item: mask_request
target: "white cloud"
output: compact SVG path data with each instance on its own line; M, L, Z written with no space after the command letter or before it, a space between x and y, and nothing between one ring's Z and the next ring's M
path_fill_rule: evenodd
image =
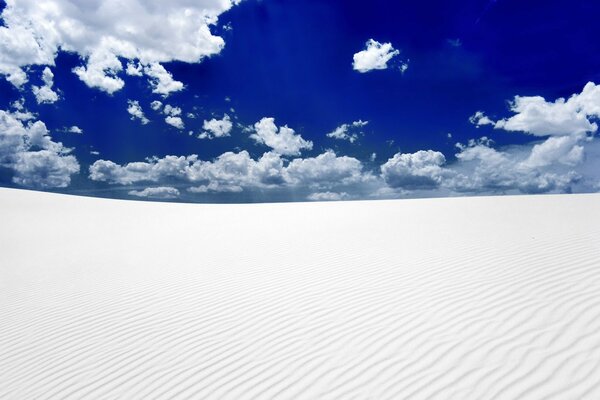
M196 193L220 192L221 193L238 193L243 191L242 187L238 185L229 185L217 182L210 182L210 184L191 187L188 190L189 192Z
M198 139L209 139L229 136L233 126L230 118L226 113L223 118L219 120L214 118L210 120L204 120L203 125L203 132L198 135Z
M145 116L143 111L138 101L136 100L128 100L128 105L127 112L131 115L131 119L133 120L137 119L138 120L144 125L150 123L149 119Z
M151 102L151 108L155 111L157 111L161 109L163 105L161 101L156 100Z
M400 52L394 49L391 43L380 43L370 38L366 43L366 49L355 53L353 57L353 69L363 73L373 70L379 70L388 68L387 64L393 57L397 56Z
M109 160L97 160L90 168L90 179L97 181L103 181L115 184L127 185L139 182L161 182L169 179L184 182L200 184L189 188L190 192L198 193L217 192L238 192L247 188L254 189L269 189L288 187L308 188L325 190L367 182L373 179L371 175L362 171L362 163L358 160L347 156L338 157L333 151L328 151L316 157L292 160L287 165L278 153L268 151L255 161L246 150L238 153L230 152L224 153L212 161L199 160L196 154L185 157L167 156L163 158L152 158L145 161L119 165Z
M185 127L183 120L179 117L168 116L165 118L165 122L170 125L178 129L183 130Z
M571 191L571 186L580 180L580 175L567 165L561 165L531 162L532 154L534 160L539 158L529 146L515 146L509 147L504 150L497 150L490 147L489 143L481 142L472 142L467 146L462 146L457 156L458 162L452 166L452 172L443 184L448 189L459 192L486 193L527 193L566 192Z
M493 125L496 123L493 121L481 111L477 111L474 115L472 115L469 119L470 122L478 127L480 126L489 125Z
M12 179L14 183L24 186L39 188L67 187L71 181L71 176L79 171L79 165L75 157L69 154L71 150L64 147L62 143L53 141L44 123L40 121L26 122L29 118L21 119L19 114L0 109L0 167L11 169L14 174Z
M131 61L127 63L126 72L126 74L132 76L139 76L139 77L143 76L143 66L138 63Z
M67 129L68 132L78 134L83 134L83 130L80 127L76 126L72 126Z
M254 133L249 136L258 143L271 147L276 153L283 155L299 155L302 149L310 150L313 146L312 141L305 140L299 135L295 134L295 131L285 125L278 128L275 123L273 118L264 117L254 125Z
M59 98L58 94L53 89L54 82L53 81L54 75L50 69L51 68L45 67L42 73L43 86L33 86L32 90L36 98L38 104L48 103L52 103L57 102Z
M442 167L446 162L444 155L440 152L430 150L424 151L421 150L414 153L397 153L384 164L381 167L381 174L383 179L390 187L408 189L427 189L436 188L441 182L445 171Z
M16 86L20 86L28 80L23 68L30 65L54 65L58 51L76 52L86 63L73 70L87 85L112 93L123 88L124 82L119 76L123 69L120 59L139 62L144 68L144 73L150 76L155 93L167 95L173 91L182 89L182 85L165 74L158 63L176 61L195 63L220 52L224 45L223 39L210 33L210 26L215 25L219 15L240 1L227 0L205 0L197 3L187 0L153 1L134 0L116 3L112 0L79 1L59 0L22 0L8 2L1 15L5 25L0 27L0 73ZM134 74L135 66L126 71Z
M140 191L134 190L129 191L128 194L134 196L148 198L167 199L171 199L178 198L180 194L179 190L173 187L165 186L159 187L149 187L144 189Z
M181 130L185 128L185 124L180 116L182 112L181 108L173 106L169 104L164 105L163 113L166 115L165 120L166 123L176 128Z
M560 98L550 103L540 96L516 96L511 104L511 110L515 113L512 117L495 122L494 128L510 131L519 131L537 136L550 136L579 135L597 131L598 125L590 119L600 118L600 87L589 81L581 93L572 95L569 99Z
M338 185L351 185L366 181L371 178L370 174L363 173L363 165L358 159L346 156L337 156L331 149L315 157L305 158L298 158L291 161L285 170L286 180L292 184L317 188L326 188Z
M183 113L182 112L181 108L173 106L169 104L166 104L163 110L163 112L165 115L174 116L179 116ZM159 107L157 108L160 108L160 104Z
M175 92L183 90L184 86L182 82L174 80L171 73L170 73L160 64L155 62L144 67L145 74L151 78L150 81L153 89L152 92L166 97L173 92Z
M360 133L360 129L368 124L368 121L357 120L349 124L343 124L331 132L326 135L328 137L341 140L346 140L353 144L358 138L358 134Z
M349 194L345 192L338 193L336 192L316 192L311 194L307 196L307 200L314 201L335 201L344 200L350 198Z

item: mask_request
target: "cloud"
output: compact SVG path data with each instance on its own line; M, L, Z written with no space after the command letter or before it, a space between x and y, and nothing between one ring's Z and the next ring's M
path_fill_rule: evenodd
M360 129L368 124L368 121L357 120L349 124L343 124L325 136L340 140L346 140L353 144L358 138L358 134L360 133Z
M560 98L551 103L540 96L516 96L511 104L511 111L516 114L508 118L497 121L493 126L497 129L503 129L509 131L518 131L537 136L553 136L578 135L596 132L599 126L591 119L600 118L600 87L589 81L585 86L581 93L572 95L569 99Z
M71 176L79 171L79 164L74 156L69 154L71 149L66 148L59 142L54 142L50 136L45 124L40 121L31 122L27 112L13 112L0 110L0 167L7 168L13 172L13 182L19 185L43 189L61 187L67 187L71 181Z
M300 185L315 188L325 188L340 185L352 185L369 179L370 175L363 174L363 165L358 159L346 156L337 156L331 149L317 156L309 158L298 158L291 161L285 170L286 176L286 180L296 185Z
M78 134L83 134L83 130L79 127L77 126L72 126L66 130L69 131L67 132Z
M413 153L397 153L385 163L381 167L381 175L387 185L393 188L414 189L430 189L438 187L442 181L445 171L442 167L446 162L445 156L440 152L429 150L424 151L423 150Z
M331 150L315 157L295 159L287 163L277 152L267 152L257 159L253 159L246 150L237 153L225 152L212 161L200 160L197 155L183 156L167 156L163 158L151 158L143 162L136 162L120 165L108 160L98 160L91 165L89 177L95 181L103 181L113 184L128 185L140 182L164 182L169 180L194 184L187 190L194 193L223 192L237 192L248 189L271 189L295 187L297 188L326 189L341 187L367 182L374 179L369 173L365 173L361 162L355 158L344 156L339 157Z
M461 151L456 155L458 162L451 166L453 172L443 184L446 188L458 192L483 193L534 193L557 192L570 192L573 184L577 183L582 177L566 164L557 165L547 157L544 163L531 162L532 157L539 158L535 153L536 146L512 146L502 150L498 150L491 147L489 142L478 142L473 141L468 145L459 147ZM555 160L562 157L555 152Z
M486 125L495 125L495 122L493 121L481 111L477 111L474 115L472 115L469 119L470 122L478 127Z
M134 196L148 198L167 199L171 199L178 198L180 194L179 190L173 187L165 186L159 187L149 187L144 189L140 191L134 190L129 191L128 194Z
M258 143L263 144L271 148L277 153L283 155L299 155L302 149L311 150L313 146L312 141L305 140L299 135L295 134L295 131L285 125L278 128L275 124L274 119L265 117L254 125L254 133L249 136Z
M154 62L144 67L145 74L150 77L150 80L152 88L152 92L166 97L173 92L175 92L183 90L184 86L182 82L174 80L171 73L168 72L161 64Z
M138 101L136 100L128 100L128 106L127 111L131 116L131 120L135 120L136 119L140 121L142 125L146 125L150 122L148 118L146 118L142 109Z
M182 112L181 108L172 106L170 104L166 104L163 109L163 113L167 115L165 118L165 122L170 125L178 129L182 130L185 126L183 121L180 116Z
M179 117L168 116L165 118L165 122L170 125L176 128L181 130L185 128L185 126L183 120Z
M307 196L307 200L314 201L335 201L344 200L350 198L349 194L345 192L338 193L336 192L316 192L311 194Z
M242 187L238 185L229 185L217 182L211 182L206 185L202 185L188 188L188 191L192 193L206 193L210 192L231 193L238 193L243 191Z
M154 111L158 111L162 108L163 104L163 103L157 100L151 102L151 107Z
M57 93L52 89L54 84L53 79L54 75L50 69L51 68L45 67L42 73L42 78L44 85L40 87L38 86L33 86L32 89L38 104L49 103L53 103L58 101L59 97Z
M353 57L353 69L363 73L374 70L388 69L387 63L394 57L397 56L400 52L394 49L391 43L380 43L370 38L366 43L366 49L355 53Z
M110 0L83 1L55 0L22 0L8 2L1 14L4 24L0 29L0 73L16 86L21 86L28 80L23 68L32 65L43 65L52 66L59 51L71 52L79 55L85 64L75 68L74 72L89 86L111 93L120 90L125 84L119 75L123 70L121 59L139 62L143 67L143 73L149 76L154 91L165 96L174 91L182 89L182 83L173 80L160 63L175 61L195 63L220 52L224 46L224 40L210 32L210 27L216 24L220 15L239 2L230 0L206 0L199 2L179 0L153 2L134 0L117 4ZM126 69L129 74L133 73L134 67Z
M203 125L203 132L198 135L198 139L209 139L230 136L230 133L233 127L233 125L229 116L226 113L221 120L214 118L210 120L204 120Z

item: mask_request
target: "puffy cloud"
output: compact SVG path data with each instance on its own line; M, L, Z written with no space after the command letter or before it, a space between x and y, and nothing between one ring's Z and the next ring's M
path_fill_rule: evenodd
M360 51L354 54L353 59L353 69L363 73L373 70L388 69L388 63L393 57L397 56L400 52L394 49L391 43L380 43L370 38L366 43L366 49Z
M383 179L390 187L408 189L428 189L435 188L439 186L446 172L442 167L446 161L445 156L440 152L429 150L425 151L418 151L414 153L397 153L384 164L381 167L381 174Z
M168 179L197 184L187 190L196 193L219 192L237 192L247 189L270 189L288 187L311 188L328 188L347 186L369 181L373 179L371 175L362 171L362 163L358 160L347 156L337 157L333 151L328 151L316 157L292 160L287 165L278 153L267 152L257 159L253 159L246 150L237 153L231 152L224 153L212 161L199 160L196 154L185 157L167 156L163 158L151 158L143 162L136 162L120 165L108 160L97 160L90 168L90 179L97 181L103 181L115 184L127 185L140 182L162 182Z
M514 146L501 151L491 148L489 142L472 142L467 146L460 146L460 152L456 155L458 162L452 166L453 174L444 182L444 186L451 190L459 192L486 193L505 193L510 192L533 193L556 192L570 192L572 185L580 180L580 176L573 169L550 164L537 164L530 161L533 151L523 146Z
M489 125L493 125L496 123L493 121L481 111L477 111L474 115L472 115L469 119L470 122L478 127L480 126Z
M148 198L167 199L171 199L178 198L180 194L179 190L173 187L165 186L159 187L149 187L144 189L140 191L134 190L129 191L128 194L134 196Z
M181 108L173 106L166 104L163 109L163 113L167 115L165 118L165 122L170 125L178 129L182 130L185 126L183 121L180 116L182 112Z
M13 182L19 185L38 188L67 187L71 181L71 176L79 171L79 165L75 157L69 154L70 149L64 147L62 143L53 141L44 123L40 121L28 122L29 118L21 118L22 114L0 110L0 167L7 168L13 171Z
M343 124L331 132L326 135L328 137L341 140L346 140L353 144L358 138L358 134L357 131L368 124L368 121L357 120L349 124Z
M182 82L174 80L171 73L168 72L161 64L154 62L144 68L145 74L150 77L150 80L152 88L152 92L166 97L173 92L175 92L183 90L184 86Z
M179 117L168 116L165 118L165 122L170 125L176 128L181 130L185 128L185 126L183 120Z
M73 70L87 85L112 93L122 88L125 82L118 75L123 69L120 59L138 61L143 67L143 72L150 77L155 92L165 96L183 87L181 83L173 80L160 64L172 61L195 63L220 52L224 45L223 39L210 33L210 26L217 24L218 16L239 2L234 0L205 0L193 3L188 0L156 1L131 0L125 3L106 0L75 2L67 0L9 0L1 15L5 25L0 27L0 73L16 86L20 86L28 80L23 68L30 65L53 65L59 50L77 53L86 63ZM135 66L126 69L129 74L139 74L140 70Z
M313 146L312 141L305 140L299 135L295 134L295 131L285 125L278 128L275 123L273 118L264 117L254 125L254 133L249 136L258 143L271 147L277 153L283 155L299 155L302 149L310 150Z
M200 139L207 139L218 138L222 137L229 136L232 129L233 125L229 116L226 113L223 118L219 120L214 118L210 120L204 120L203 125L203 132L197 136Z
M206 193L210 192L231 193L238 193L243 191L242 187L238 185L229 185L217 182L210 182L209 184L192 187L189 188L188 191L194 193Z
M72 126L66 130L69 131L67 132L78 134L83 134L83 130L79 127L77 126Z
M290 162L285 171L286 175L286 180L294 184L317 188L332 187L338 185L349 185L358 183L369 179L371 175L363 173L363 166L361 162L355 158L346 156L338 157L333 151L329 150L315 157L294 159Z
M519 131L537 136L550 136L579 135L597 131L598 125L590 120L594 118L600 118L600 87L589 81L584 88L581 93L572 95L569 99L560 98L550 103L540 96L516 96L511 104L511 110L515 113L512 117L495 122L494 128L510 131Z
M89 178L96 181L104 181L115 184L127 185L138 182L155 182L169 177L176 178L185 177L189 166L197 161L197 155L192 155L187 157L167 156L163 158L151 158L146 160L146 162L134 162L126 164L122 166L107 160L98 160L91 165L89 169Z
M151 107L154 111L158 111L162 108L163 104L163 103L157 100L151 102Z
M54 84L53 79L54 75L50 69L47 67L43 69L42 78L44 85L40 87L38 86L33 86L32 90L36 98L37 104L48 103L52 103L57 102L59 98L58 94L52 89Z
M573 166L582 162L584 158L584 149L580 137L574 136L562 136L558 137L551 137L542 143L534 145L528 158L522 164L528 167L544 167L558 162L567 165Z
M349 194L345 192L338 193L336 192L331 192L320 192L312 193L307 196L307 200L314 201L337 201L346 199L351 198Z
M145 116L143 111L138 101L136 100L128 100L128 105L127 112L131 115L131 119L133 120L137 119L144 125L150 123L149 119Z

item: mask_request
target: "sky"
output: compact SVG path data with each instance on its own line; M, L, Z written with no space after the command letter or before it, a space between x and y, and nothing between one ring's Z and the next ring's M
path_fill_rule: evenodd
M11 0L0 3L0 186L125 199L201 202L313 201L484 195L595 192L600 191L600 148L597 137L600 100L600 28L595 19L600 7L588 1L531 0L402 1L232 0L131 0L127 1Z

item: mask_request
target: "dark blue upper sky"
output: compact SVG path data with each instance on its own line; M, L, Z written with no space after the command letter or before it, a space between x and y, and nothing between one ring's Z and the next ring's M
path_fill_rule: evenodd
M210 160L227 151L247 150L255 160L270 149L253 141L243 127L251 126L264 117L274 117L276 125L288 125L305 139L314 142L313 149L301 152L304 157L316 156L328 149L360 160L364 169L376 171L392 155L429 149L443 153L449 163L454 161L455 144L486 135L494 140L496 148L540 140L537 136L472 124L468 118L481 109L493 120L512 116L507 101L516 96L543 96L549 101L579 93L588 81L600 82L600 25L596 21L600 5L589 1L530 0L396 1L245 0L219 16L219 23L210 29L226 41L223 51L197 64L177 61L161 63L177 80L183 82L186 88L165 98L153 94L147 80L121 73L124 88L111 94L88 86L71 71L86 57L76 52L59 52L53 68L55 88L60 91L60 100L52 104L36 104L35 97L26 86L18 88L3 80L0 84L0 101L4 110L14 101L24 97L26 107L48 126L54 140L72 148L82 169L64 191L89 193L114 186L87 178L89 166L99 158L123 164L155 156L198 154L201 159ZM387 69L360 73L352 68L353 54L365 48L365 42L369 39L392 44L400 53ZM229 137L201 141L195 137L202 130L203 120L222 117L226 112L236 124ZM163 116L149 107L153 99L182 108L186 129L179 130L163 122ZM325 137L337 127L358 120L369 121L356 143ZM127 100L137 100L151 122L145 125L129 118ZM28 68L29 84L40 85L43 65L33 65ZM13 187L11 172L4 169L0 175L0 184ZM83 129L83 135L61 132L62 128L75 125ZM404 74L397 67L401 61L409 64ZM185 118L186 113L194 113L197 118Z

